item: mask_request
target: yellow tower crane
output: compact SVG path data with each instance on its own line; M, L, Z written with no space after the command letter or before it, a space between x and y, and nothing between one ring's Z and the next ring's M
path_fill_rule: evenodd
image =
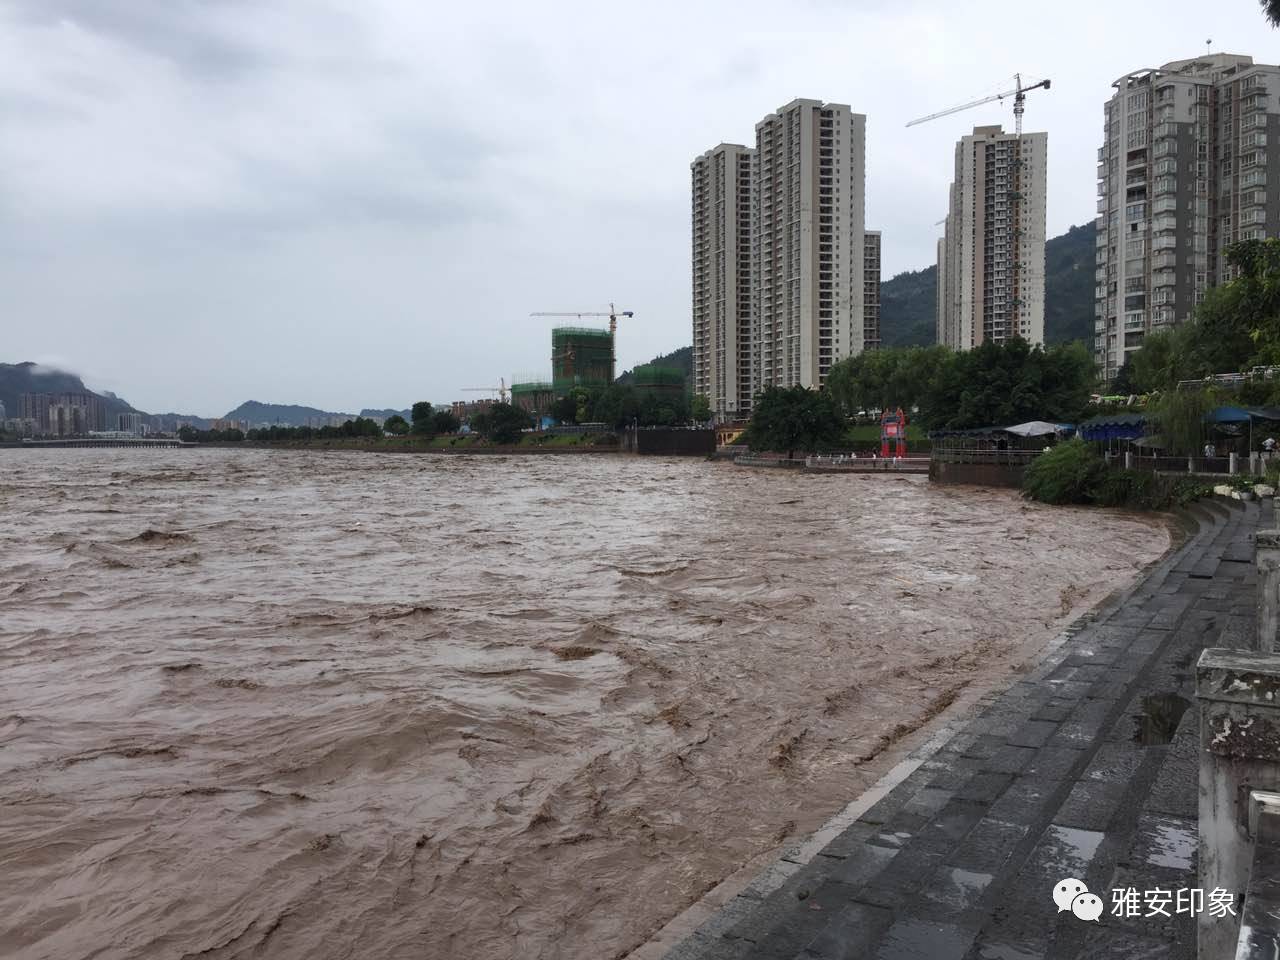
M586 318L599 318L608 317L610 322L609 330L611 337L610 380L611 384L616 376L616 333L618 316L630 318L634 316L634 312L629 310L617 311L614 305L611 301L609 313L599 312L563 311L555 312L534 312L529 315L533 317Z

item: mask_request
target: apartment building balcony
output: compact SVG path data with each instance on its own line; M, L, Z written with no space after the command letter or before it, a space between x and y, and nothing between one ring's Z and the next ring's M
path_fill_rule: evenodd
M1173 270L1176 266L1176 254L1172 252L1165 252L1153 255L1151 259L1151 269L1154 271L1166 271ZM1153 283L1158 284L1163 274L1153 274ZM1168 274L1169 282L1172 282L1173 274Z
M1264 113L1254 113L1242 119L1240 126L1242 132L1265 129L1267 125L1267 115Z
M1152 250L1157 252L1162 251L1172 250L1176 248L1176 237L1167 234L1163 234L1154 238L1152 242Z
M1242 210L1248 208L1265 206L1267 201L1265 190L1254 189L1240 192L1240 206Z

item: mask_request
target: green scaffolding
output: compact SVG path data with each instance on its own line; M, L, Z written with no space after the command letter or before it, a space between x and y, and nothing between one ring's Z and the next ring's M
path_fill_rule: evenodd
M552 386L556 396L563 396L575 387L607 386L614 381L613 336L608 330L574 327L561 327L552 330Z
M684 371L678 368L664 367L652 364L638 365L633 372L633 382L637 392L654 394L663 397L678 397L684 394L686 387Z
M538 380L513 383L511 388L512 404L531 413L542 414L547 413L554 398L553 384L549 381Z

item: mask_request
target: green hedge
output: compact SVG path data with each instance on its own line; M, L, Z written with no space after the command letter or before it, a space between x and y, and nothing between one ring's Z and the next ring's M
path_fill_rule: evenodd
M1143 471L1111 469L1090 445L1080 440L1072 440L1059 445L1031 461L1024 474L1023 491L1028 498L1051 504L1085 504L1143 510L1164 510L1185 504L1212 493L1212 485L1196 477L1169 477Z

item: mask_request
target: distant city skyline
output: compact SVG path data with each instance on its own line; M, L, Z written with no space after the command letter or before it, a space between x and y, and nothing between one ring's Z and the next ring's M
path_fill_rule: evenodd
M548 324L528 318L532 311L630 309L636 316L618 330L620 371L690 342L689 160L720 140L746 139L762 112L801 96L842 103L866 117L866 223L883 231L883 278L933 264L957 138L978 124L1012 123L1007 100L906 130L906 121L1011 87L1013 74L1053 78L1053 89L1028 101L1026 126L1050 135L1047 224L1050 237L1095 218L1099 110L1117 75L1214 50L1267 58L1276 37L1253 0L1215 7L1173 0L1154 18L1145 7L1101 3L1009 12L1005 4L799 2L779 22L775 4L654 2L635 9L577 2L426 7L374 0L344 10L293 0L207 4L105 4L81 0L0 0L0 165L0 315L7 319L2 361L32 360L79 373L94 390L118 392L139 408L220 416L247 397L335 409L459 399L462 389L549 367Z

